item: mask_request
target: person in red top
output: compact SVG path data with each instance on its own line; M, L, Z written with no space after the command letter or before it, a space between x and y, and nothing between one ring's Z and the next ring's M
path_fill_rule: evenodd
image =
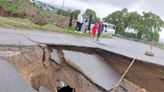
M91 35L94 39L96 35L96 33L99 27L99 23L97 22L95 22L93 27L92 30L92 31Z

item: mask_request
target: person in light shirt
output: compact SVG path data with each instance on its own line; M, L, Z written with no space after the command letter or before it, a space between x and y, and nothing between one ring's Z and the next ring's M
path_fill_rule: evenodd
M83 23L84 18L82 14L83 13L80 13L77 18L77 24L75 30L79 32L81 32L81 30Z

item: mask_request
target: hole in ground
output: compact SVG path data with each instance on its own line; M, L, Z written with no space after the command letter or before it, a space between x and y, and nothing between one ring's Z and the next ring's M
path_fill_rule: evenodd
M56 80L58 81L57 86L57 91L60 92L75 92L75 89L69 86L67 82L63 81Z
M58 89L58 92L75 92L75 89L70 87L68 84L67 86L62 88Z

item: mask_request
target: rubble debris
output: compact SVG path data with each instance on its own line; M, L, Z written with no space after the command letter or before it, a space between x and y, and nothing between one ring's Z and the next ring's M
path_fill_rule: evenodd
M145 55L152 56L153 58L154 54L154 53L150 51L146 51L145 54Z
M97 85L98 85L106 90L109 90L115 87L116 83L118 82L121 77L117 72L116 70L111 67L113 66L110 66L107 62L103 60L104 59L94 54L87 54L79 52L73 51L63 51L64 53L65 58L68 63L81 72L94 83ZM121 81L120 85L123 84Z
M58 64L61 64L62 63L60 59L60 57L57 52L57 50L53 49L51 53L50 52L50 57L52 61Z

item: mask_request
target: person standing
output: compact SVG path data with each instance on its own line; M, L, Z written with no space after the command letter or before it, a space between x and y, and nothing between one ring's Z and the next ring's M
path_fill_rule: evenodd
M88 21L89 19L87 15L86 14L84 21L84 32L85 34L88 28Z
M94 16L90 15L89 17L88 26L89 34L91 30L92 17Z
M77 24L75 30L79 32L80 32L83 24L83 17L81 13L80 13L77 18Z
M99 27L99 23L97 22L95 22L93 27L92 30L91 37L95 38L96 34L97 31Z
M97 39L96 39L98 42L101 35L102 31L103 33L104 27L104 19L102 19L99 25L97 36Z

